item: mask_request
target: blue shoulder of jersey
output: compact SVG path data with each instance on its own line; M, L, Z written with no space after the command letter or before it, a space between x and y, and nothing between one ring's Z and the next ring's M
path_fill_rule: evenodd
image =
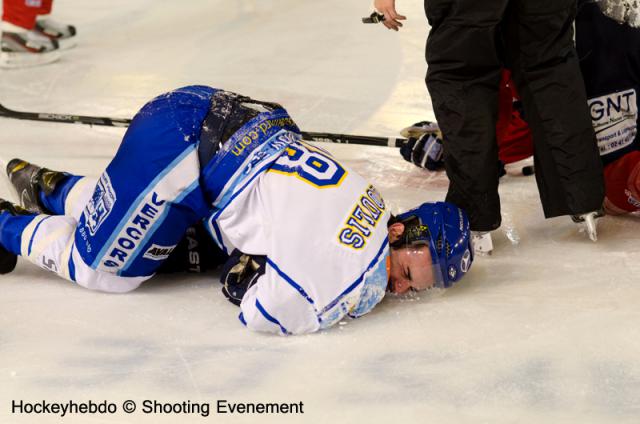
M215 209L220 209L225 207L234 195L262 172L268 168L271 163L279 157L288 145L300 139L300 131L285 109L280 108L269 112L261 113L241 127L224 145L216 155L206 166L202 173L204 182L205 193Z

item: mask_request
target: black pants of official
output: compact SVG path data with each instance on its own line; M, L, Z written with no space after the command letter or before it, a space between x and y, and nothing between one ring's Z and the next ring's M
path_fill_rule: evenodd
M534 141L534 161L539 192L546 217L580 214L599 209L605 196L601 164L587 104L587 100L573 41L573 22L576 11L576 0L425 0L425 10L431 27L426 50L428 68L426 80L436 116L444 135L445 165L450 182L447 200L465 209L469 216L472 230L487 231L499 228L501 221L498 188L499 170L495 126L497 118L499 80L503 65L511 68L514 80L521 96Z

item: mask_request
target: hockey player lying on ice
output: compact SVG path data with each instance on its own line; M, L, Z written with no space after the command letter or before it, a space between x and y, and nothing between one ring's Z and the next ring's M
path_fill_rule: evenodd
M576 23L576 39L581 68L589 99L589 106L604 169L606 192L604 208L608 214L620 214L640 211L640 137L638 133L640 76L640 18L616 2L580 0ZM500 159L507 164L532 156L533 146L527 124L522 120L518 111L513 109L511 100L514 94L506 72L500 91L500 115L497 131ZM426 124L412 127L414 135L401 150L404 158L422 167L434 170L443 167L441 141L437 135L437 124ZM420 126L424 134L420 135Z
M223 274L226 295L241 308L240 320L252 330L291 334L311 332L331 326L346 316L356 317L368 313L389 291L398 293L435 287L448 287L464 276L472 262L467 219L463 211L447 203L428 203L393 218L377 190L360 176L336 161L325 151L302 141L297 125L278 104L255 101L239 95L202 86L190 86L159 96L144 106L134 118L114 158L98 180L42 169L21 160L12 160L7 167L10 180L20 194L22 205L41 214L30 213L4 200L0 204L0 258L3 274L14 269L16 255L21 255L37 265L89 289L111 292L129 292L154 275L192 226L202 221L217 244L230 256Z

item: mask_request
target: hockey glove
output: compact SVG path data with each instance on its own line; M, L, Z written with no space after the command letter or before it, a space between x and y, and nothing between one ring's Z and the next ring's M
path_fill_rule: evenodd
M225 264L222 271L221 282L224 286L221 290L225 296L232 303L239 306L244 295L250 287L254 285L260 276L264 274L266 263L266 256L253 256L247 255L235 249Z
M431 171L435 171L441 169L444 165L442 139L439 130L425 132L420 135L409 133L409 137L400 148L400 152L404 159L422 168L425 168Z

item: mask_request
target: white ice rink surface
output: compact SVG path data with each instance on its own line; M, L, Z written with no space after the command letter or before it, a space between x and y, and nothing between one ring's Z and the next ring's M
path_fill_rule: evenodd
M237 320L238 309L224 299L214 275L157 277L129 295L110 295L87 291L21 261L15 272L0 279L0 423L264 423L640 423L640 217L606 217L600 221L600 241L594 245L566 218L544 220L533 177L506 176L501 182L504 224L494 237L495 256L477 259L468 277L447 292L431 292L410 300L389 297L369 315L318 334L286 338L249 332ZM423 45L427 27L419 1L398 0L398 9L410 18L401 34L358 23L370 10L370 0L173 0L57 0L55 14L79 26L79 45L56 64L28 70L0 72L0 102L15 109L129 117L147 100L162 92L187 84L207 84L284 104L303 129L394 136L401 127L433 116L424 85ZM0 119L0 156L5 159L17 156L57 169L98 176L118 146L124 130ZM146 415L142 413L66 417L11 414L11 401L123 401L127 399L172 402L304 402L304 415L212 415ZM425 200L443 200L448 182L443 174L429 174L403 161L395 149L325 145L335 156L371 180L398 212ZM0 196L13 196L3 179Z

